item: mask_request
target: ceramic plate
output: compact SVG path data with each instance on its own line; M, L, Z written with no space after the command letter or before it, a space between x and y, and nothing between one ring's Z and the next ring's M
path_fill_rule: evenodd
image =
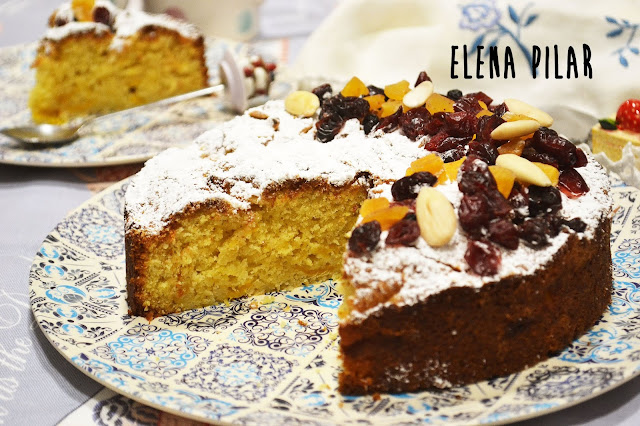
M217 123L230 119L233 115L224 105L220 98L205 97L166 107L157 107L120 115L106 123L95 124L96 131L69 144L45 149L26 146L0 134L0 163L16 164L30 166L71 167L99 166L132 163L144 161L169 147L187 143ZM28 95L35 82L35 73L30 67L35 57L37 43L0 49L0 128L22 125L31 123L31 114L27 107ZM219 82L218 65L227 47L240 56L249 55L248 45L221 39L206 39L206 56L211 84Z
M415 424L419 423L458 424L514 421L543 414L592 398L636 376L640 369L640 201L637 190L617 182L612 190L617 208L612 227L614 286L612 302L600 322L560 354L525 371L478 384L437 391L403 394L357 397L344 397L336 391L339 367L336 311L341 299L332 281L316 284L304 284L292 291L239 299L223 304L158 318L152 321L127 315L123 234L123 196L128 182L122 182L101 193L71 213L50 233L35 257L30 273L30 301L35 318L47 338L69 361L102 384L147 405L200 420L241 423L323 425L328 424L371 423Z

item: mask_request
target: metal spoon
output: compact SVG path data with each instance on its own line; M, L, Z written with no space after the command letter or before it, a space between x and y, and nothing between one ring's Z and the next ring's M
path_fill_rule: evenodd
M71 125L54 125L50 124L32 125L10 128L0 129L0 133L20 142L37 145L60 144L70 142L81 136L79 131L95 121L107 119L118 114L129 112L152 106L162 106L219 92L227 91L228 98L234 110L241 113L247 108L246 90L244 84L244 76L241 71L234 56L227 49L220 64L220 70L223 83L214 86L164 99L151 103L99 116L89 118Z

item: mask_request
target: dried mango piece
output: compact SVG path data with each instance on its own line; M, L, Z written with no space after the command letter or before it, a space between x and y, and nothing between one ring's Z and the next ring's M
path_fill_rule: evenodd
M368 102L370 107L370 111L376 111L380 109L385 101L385 96L381 94L376 94L378 95L373 95L364 97L364 99Z
M374 212L380 210L385 209L389 207L390 203L388 199L383 197L378 198L374 198L365 200L362 205L360 209L360 216L365 217Z
M453 106L455 102L452 100L446 97L436 93L433 93L426 101L425 106L430 113L434 114L438 112L454 112Z
M426 156L416 160L411 163L409 168L407 169L406 174L408 176L417 172L423 172L425 171L430 173L437 177L444 172L444 167L443 169L444 162L441 157L433 153Z
M346 97L350 96L355 97L366 96L369 94L369 90L365 84L358 78L354 76L345 86L340 93Z
M391 228L394 224L398 222L405 217L409 210L407 206L396 205L388 208L375 211L364 217L362 223L365 223L377 220L380 224L382 231L387 230Z
M462 164L466 159L466 156L456 161L448 163L444 163L443 167L447 176L450 181L455 182L457 179L457 175L460 168Z
M402 101L404 97L410 90L409 85L411 84L407 81L403 80L397 83L385 86L384 91L385 95L391 100Z
M514 154L519 156L521 155L526 143L523 139L517 138L518 139L513 139L497 148L500 155L505 154Z
M498 191L507 199L513 187L516 176L512 171L506 168L498 166L489 166L489 169L495 180L497 185Z
M93 11L95 0L72 0L72 4L71 4L74 15L77 21L84 22L93 21Z
M393 114L402 106L402 102L397 100L390 100L383 103L380 109L380 117L383 118Z
M549 178L553 186L557 186L558 184L559 178L559 174L560 174L559 170L554 167L550 165L538 162L533 162L534 166L535 165L543 171Z

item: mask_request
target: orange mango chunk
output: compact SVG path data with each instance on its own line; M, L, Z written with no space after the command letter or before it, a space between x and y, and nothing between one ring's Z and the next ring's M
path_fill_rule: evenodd
M345 86L340 93L345 97L350 96L356 97L365 96L369 94L369 90L365 84L358 78L354 76Z
M393 225L401 220L409 212L409 207L400 205L396 205L388 208L375 211L364 217L362 223L366 223L376 220L380 223L382 231L390 229Z
M508 198L510 194L513 187L516 176L512 171L506 168L493 165L495 166L489 166L490 171L496 181L497 187L499 192L506 198Z
M417 172L421 172L424 171L432 173L435 176L439 176L444 170L443 168L444 162L441 157L433 153L426 156L416 160L412 162L406 172L407 176Z
M457 179L457 175L460 168L462 164L466 159L466 156L456 161L448 163L444 163L443 167L447 176L450 181L455 182Z
M410 83L405 80L403 80L397 83L385 86L384 91L385 95L391 100L402 101L404 95L410 91L409 87Z
M533 162L536 166L542 170L549 178L552 183L553 187L558 185L559 175L560 174L559 170L554 167L550 165L538 162Z
M371 111L375 111L380 109L385 101L385 96L381 94L376 95L366 96L363 98L369 103L370 109Z
M388 199L383 197L378 198L374 198L365 200L362 205L360 209L360 216L365 217L374 212L380 210L385 209L389 207L390 203Z
M380 109L380 117L383 118L391 115L395 113L402 105L402 101L396 100L390 100L383 103Z
M505 154L514 154L520 156L525 146L525 140L518 138L517 139L513 139L497 148L500 155Z
M77 21L84 22L93 21L93 16L94 0L72 0L72 9L75 17Z
M452 100L446 97L436 93L433 93L426 101L425 106L430 113L434 114L438 112L454 112L453 106L455 102Z

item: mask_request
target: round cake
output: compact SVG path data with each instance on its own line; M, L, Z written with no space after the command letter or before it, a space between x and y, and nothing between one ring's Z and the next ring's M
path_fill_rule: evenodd
M152 317L223 302L230 298L289 289L304 283L342 278L343 303L339 311L342 361L339 389L345 393L399 392L469 383L519 371L561 350L595 323L609 303L612 282L609 240L612 204L606 171L590 157L551 129L552 117L525 103L510 98L497 105L484 92L437 94L425 72L412 87L405 80L382 88L367 86L354 77L337 95L327 84L308 92L294 92L284 101L272 101L202 135L189 147L169 150L150 160L131 182L125 197L125 235L128 298L131 314Z

